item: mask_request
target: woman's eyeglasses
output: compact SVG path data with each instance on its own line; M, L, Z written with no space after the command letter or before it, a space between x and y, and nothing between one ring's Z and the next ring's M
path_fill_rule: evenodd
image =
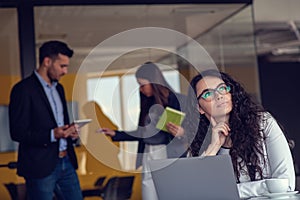
M216 92L217 92L222 95L228 94L231 90L231 87L225 84L226 83L222 83L218 85L217 88L213 89L205 89L197 98L198 101L200 98L204 99L204 100L209 102L213 100L215 98L216 94Z

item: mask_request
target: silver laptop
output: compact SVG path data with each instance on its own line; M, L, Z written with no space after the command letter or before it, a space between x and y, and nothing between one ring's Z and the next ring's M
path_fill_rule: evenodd
M155 160L149 161L152 176L159 200L181 200L185 199L190 200L240 200L230 156L228 155L220 155L218 156L197 157L189 158Z

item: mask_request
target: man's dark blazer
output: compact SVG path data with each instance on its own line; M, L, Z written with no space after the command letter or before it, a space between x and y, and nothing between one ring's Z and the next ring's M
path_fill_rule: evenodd
M51 129L57 128L57 124L55 118L43 87L35 73L32 74L32 75L16 84L11 91L9 107L9 119L10 133L12 140L19 142L18 159L17 174L26 178L41 178L49 175L54 169L59 159L58 155L59 153L59 140L56 142L51 142ZM62 102L64 117L64 123L69 125L69 119L64 91L62 85L58 83L56 87ZM69 158L75 169L78 167L76 156L74 150L72 138L67 138L68 143L67 148Z

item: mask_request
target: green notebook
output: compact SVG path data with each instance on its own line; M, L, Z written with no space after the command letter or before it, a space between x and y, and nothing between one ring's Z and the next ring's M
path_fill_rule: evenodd
M157 124L156 127L158 129L168 132L167 128L166 130L166 125L168 122L172 122L173 123L180 126L186 114L178 110L168 107L166 107Z

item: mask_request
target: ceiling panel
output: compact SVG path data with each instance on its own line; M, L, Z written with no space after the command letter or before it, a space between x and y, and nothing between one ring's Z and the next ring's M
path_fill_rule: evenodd
M137 28L146 27L160 27L178 31L194 38L202 34L236 12L245 5L239 4L230 4L224 5L212 4L200 5L188 4L186 5L183 4L179 5L137 5L115 6L91 6L37 7L35 9L36 39L38 48L40 44L47 40L54 39L59 39L68 42L75 51L75 55L72 62L74 66L79 66L90 51L102 42L121 32ZM115 69L133 67L139 62L143 62L151 57L157 59L164 57L166 53L159 55L149 49L135 54L127 54L114 63L111 69ZM94 62L112 58L126 47L117 46L114 48L108 48L105 56L100 56L93 61ZM183 45L185 41L176 40L173 47L176 48ZM89 69L92 71L100 71L99 66L94 69ZM76 72L78 68L74 67L72 72Z

